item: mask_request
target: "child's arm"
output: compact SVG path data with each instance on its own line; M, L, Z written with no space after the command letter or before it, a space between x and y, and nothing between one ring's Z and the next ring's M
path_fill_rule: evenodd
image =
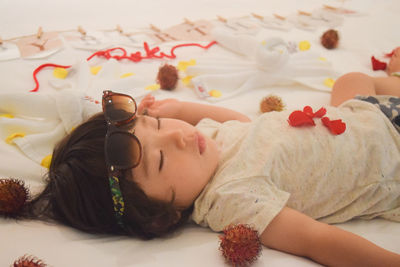
M236 120L244 122L248 122L251 120L246 116L238 112L226 108L210 105L188 102L179 101L175 99L155 100L154 96L148 95L140 102L138 109L139 114L143 114L145 110L149 116L156 117L173 118L183 120L195 126L202 118L210 118L219 122L224 122L230 120Z
M386 250L361 237L334 226L319 222L301 213L289 208L285 207L272 221L267 227L261 235L261 241L265 246L292 254L309 258L324 265L333 266L400 266L400 255Z

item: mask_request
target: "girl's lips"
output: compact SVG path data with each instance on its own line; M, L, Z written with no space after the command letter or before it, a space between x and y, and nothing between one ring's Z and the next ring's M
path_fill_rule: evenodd
M206 149L207 145L206 141L204 137L204 136L199 133L197 133L198 146L200 154L203 154Z

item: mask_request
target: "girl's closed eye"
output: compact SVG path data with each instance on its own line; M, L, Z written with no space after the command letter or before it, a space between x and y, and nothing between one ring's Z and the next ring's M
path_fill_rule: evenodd
M161 171L164 164L164 157L163 152L164 151L160 150L160 159L159 163L160 161L159 166L159 171Z
M157 119L157 129L160 130L161 126L161 121L159 117L155 118Z
M159 171L161 171L164 163L164 155L162 150L160 150L160 154L159 167ZM161 121L159 117L155 118L157 119L157 127L159 131L161 127Z

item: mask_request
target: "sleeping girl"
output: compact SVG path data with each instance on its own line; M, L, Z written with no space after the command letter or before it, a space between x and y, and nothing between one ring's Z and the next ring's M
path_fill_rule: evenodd
M341 119L347 126L341 135L334 135L316 118L314 127L293 127L288 123L289 111L265 113L252 121L246 115L220 107L179 101L174 99L157 100L150 95L145 97L138 106L130 96L106 90L103 95L103 111L82 124L60 142L54 151L45 190L26 205L23 217L51 219L90 233L124 234L149 238L161 236L173 231L190 219L202 226L220 231L230 224L246 224L258 231L262 244L270 248L309 258L324 265L355 266L400 266L400 255L381 248L361 237L332 225L356 218L369 219L378 217L400 222L400 136L398 131L400 122L400 78L394 76L400 69L400 49L397 49L389 65L389 77L375 78L359 73L349 73L338 79L331 93L332 108L328 106L326 116L332 119Z

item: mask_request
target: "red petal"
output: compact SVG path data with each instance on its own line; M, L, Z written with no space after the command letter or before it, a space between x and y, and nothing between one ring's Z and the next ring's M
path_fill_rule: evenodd
M318 117L319 118L323 117L326 113L326 109L323 107L321 107L315 114L314 112L314 117Z
M308 116L312 118L313 116L314 118L314 114L312 108L310 106L306 106L303 108L303 112Z
M321 120L324 125L328 127L330 122L330 119L327 117L323 117Z
M315 123L312 118L310 118L307 114L302 111L298 110L296 110L291 113L289 117L288 122L291 126L296 127L300 126L307 125L315 126Z
M329 129L332 134L337 135L342 134L346 129L346 125L341 119L335 120L331 120L327 117L323 117L321 120L324 125Z
M385 70L387 65L385 62L382 62L378 60L373 56L371 58L372 67L374 71L379 70Z
M391 58L394 54L396 49L393 49L392 52L388 53L385 54L385 57L387 57Z

